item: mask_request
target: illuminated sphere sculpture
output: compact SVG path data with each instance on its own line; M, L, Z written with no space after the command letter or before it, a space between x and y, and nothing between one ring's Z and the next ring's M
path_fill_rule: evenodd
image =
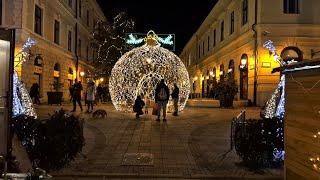
M183 110L188 99L190 90L189 75L183 63L175 54L168 50L161 47L157 40L157 35L152 31L150 31L145 39L145 45L134 49L124 54L116 63L112 70L109 82L109 90L114 107L115 106L116 110L128 112L132 112L132 108L137 95L142 95L145 101L147 99L154 103L155 97L155 89L160 80L164 79L170 90L170 94L172 93L174 82L178 85L180 91L179 106L179 111ZM170 99L168 105L168 111L172 110L173 103L170 95Z

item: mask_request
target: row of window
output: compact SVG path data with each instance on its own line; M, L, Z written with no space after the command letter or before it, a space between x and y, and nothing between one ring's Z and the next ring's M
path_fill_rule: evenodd
M303 61L303 52L297 47L293 46L289 46L282 49L280 57L286 62L291 61L295 61L299 62ZM248 70L248 55L246 54L242 54L239 66L240 72L244 71L247 72ZM235 63L233 59L231 59L228 66L227 73L232 76L229 77L234 78L235 67ZM215 67L211 69L208 69L207 72L207 76L211 76L214 78L216 78L217 72ZM220 64L219 69L218 75L220 75L220 79L223 79L225 74L224 64Z
M41 8L37 5L35 5L35 13L34 28L34 32L40 35L43 35L42 28L42 23L43 13ZM54 36L53 40L55 44L60 45L60 23L58 20L54 20ZM72 52L72 31L68 30L67 39L67 47L68 51ZM81 39L79 39L78 42L78 54L81 58L82 44ZM89 59L89 47L87 44L86 51L86 58ZM91 58L94 58L94 51L92 54L93 57Z
M284 2L283 12L289 14L296 14L300 12L299 9L299 0L286 0L282 1ZM248 13L249 15L248 8L248 0L243 0L242 3L242 11L241 16L242 20L241 22L242 26L246 25L248 21ZM229 31L230 35L234 33L235 29L235 13L236 12L232 11L229 16L230 20L230 27ZM220 42L224 41L225 37L225 23L223 19L220 23ZM202 52L201 49L201 44L198 45L198 58L199 58L205 54L205 41L202 41ZM217 32L215 28L213 31L212 47L216 47L217 33ZM208 35L207 40L207 51L210 51L210 35Z
M83 6L82 1L83 0L68 0L68 4L71 9L73 9L75 1L77 1L78 5L78 15L81 19L83 11L82 6ZM86 13L86 24L89 28L90 26L90 12L87 8Z
M242 26L247 24L248 22L248 0L243 0L242 3ZM229 29L230 35L234 33L235 29L235 13L233 10L230 14L230 31ZM223 19L220 24L220 40L221 42L224 40L225 30L225 24ZM213 32L213 45L211 46L215 47L216 45L217 36L216 29L214 29ZM207 41L207 51L210 51L210 36L208 36ZM206 54L205 53L205 43L203 40L202 45L202 55ZM202 57L201 56L201 47L199 43L198 50L198 58Z

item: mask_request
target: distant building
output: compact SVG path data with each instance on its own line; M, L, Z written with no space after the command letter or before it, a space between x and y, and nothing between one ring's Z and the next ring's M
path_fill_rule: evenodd
M205 20L186 45L181 53L180 57L184 62L189 72L190 80L193 84L191 92L200 95L200 97L207 97L211 87L211 83L215 80L219 81L224 75L228 73L235 78L239 86L239 92L235 99L250 100L261 106L271 95L276 86L279 81L279 74L271 74L272 69L280 65L272 59L275 59L263 46L264 42L268 40L273 41L278 53L283 59L301 61L305 59L312 59L320 55L314 52L320 51L320 12L318 9L320 6L320 0L219 0Z
M29 89L34 82L40 84L40 94L42 97L42 101L47 101L47 97L46 92L50 91L54 91L52 85L55 81L64 84L59 90L63 92L64 99L69 99L69 88L73 83L76 77L86 85L86 78L91 76L94 69L92 65L93 61L97 55L96 50L90 47L90 40L92 37L92 31L96 22L101 20L105 21L106 19L96 0L0 0L1 4L1 28L16 29L16 47L15 52L17 54L28 37L35 39L37 43L30 51L31 56L29 60L23 64L19 65L15 68L28 89ZM21 56L15 58L16 64ZM78 72L76 71L78 65Z

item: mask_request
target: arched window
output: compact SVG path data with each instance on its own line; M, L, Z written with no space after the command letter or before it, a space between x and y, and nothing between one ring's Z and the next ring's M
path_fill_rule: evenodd
M240 99L248 99L248 58L247 54L243 54L241 57L240 62L240 66L239 64L240 70L240 88Z
M69 68L68 73L73 75L73 71L72 68Z
M60 71L60 64L58 63L57 62L54 66L54 71Z
M71 87L73 83L73 70L74 69L70 68L68 70L68 75L69 87Z
M220 66L220 70L219 74L220 76L220 80L224 80L224 74L225 74L224 70L224 66L222 63Z
M234 65L234 61L232 58L229 62L228 70L228 74L230 78L234 79L234 72L235 70Z
M241 71L249 69L248 68L248 58L247 54L244 54L241 56L240 63L239 67Z
M298 48L296 47L290 46L285 48L284 48L281 53L281 57L285 62L294 60L295 61L299 62L303 60L303 55L302 51Z

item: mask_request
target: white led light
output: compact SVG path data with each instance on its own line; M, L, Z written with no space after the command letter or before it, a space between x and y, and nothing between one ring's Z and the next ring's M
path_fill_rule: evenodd
M116 109L116 110L130 112L132 111L132 107L137 95L143 95L144 97L154 101L155 92L155 88L162 78L164 78L170 90L173 91L173 84L176 83L180 90L179 111L183 110L189 95L190 89L189 75L182 61L175 54L164 48L160 47L160 45L155 34L148 33L146 40L146 44L140 47L134 49L124 54L116 63L112 70L109 83L109 89L112 101ZM171 100L169 102L169 106L173 106Z

